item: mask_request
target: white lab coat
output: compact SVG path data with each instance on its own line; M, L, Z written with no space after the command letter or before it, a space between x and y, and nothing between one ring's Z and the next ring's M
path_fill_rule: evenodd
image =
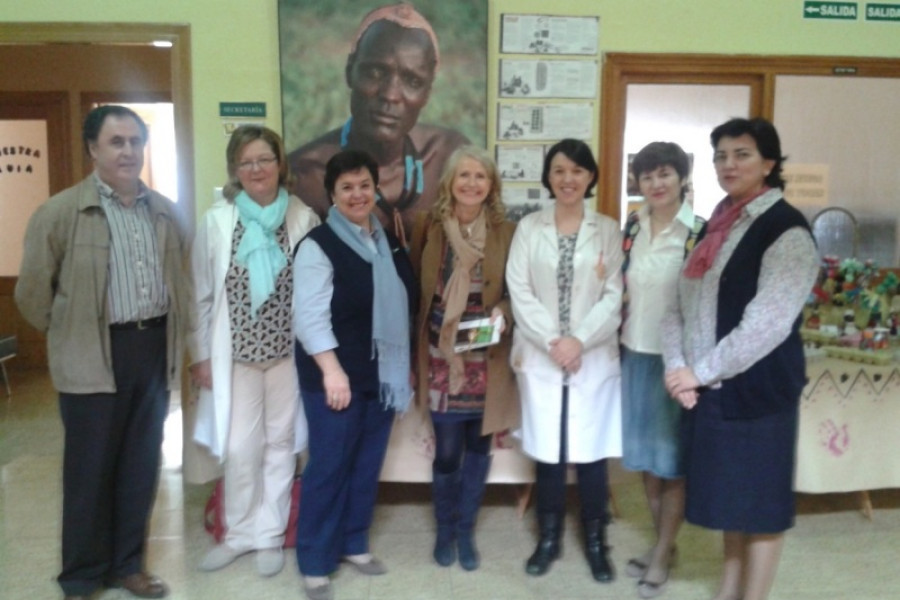
M191 260L196 294L195 332L191 339L191 360L195 363L211 358L213 390L201 389L198 402L194 441L208 448L220 462L224 460L228 437L231 412L232 367L233 359L230 320L225 281L231 258L233 232L238 219L238 211L233 201L219 200L207 211L198 229L193 245ZM295 248L308 231L321 222L316 214L296 197L291 195L285 219L291 248ZM295 451L304 449L308 438L305 415L302 406L297 411L297 421L295 431Z
M617 336L623 291L621 237L617 222L587 209L578 233L574 259L574 278L571 296L570 333L583 343L582 366L569 380L569 393L567 455L568 462L583 463L621 455L622 446L619 349ZM557 275L559 255L554 207L527 215L519 224L513 239L506 271L506 277L516 324L510 361L517 376L522 406L522 439L524 452L540 462L558 463L560 452L563 370L549 357L549 342L560 336ZM604 267L602 277L597 267L602 254Z

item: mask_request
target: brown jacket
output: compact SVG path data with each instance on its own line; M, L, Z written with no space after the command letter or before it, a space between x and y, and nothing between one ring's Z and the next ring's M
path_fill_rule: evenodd
M60 392L75 394L111 393L116 391L111 358L107 293L107 278L110 242L109 226L92 175L80 183L57 194L37 209L30 221L26 232L23 258L14 298L22 315L33 326L47 335L49 367L54 386ZM164 281L169 292L167 374L170 386L177 386L179 382L184 332L192 328L190 312L192 285L185 261L186 241L172 202L155 192L150 191L149 208L157 236Z
M499 225L488 224L483 263L484 282L482 296L486 312L490 313L495 306L503 311L506 327L499 344L487 348L487 389L482 431L484 435L518 427L520 422L520 407L515 378L509 363L513 318L505 281L505 267L515 225L507 221ZM428 403L428 340L427 321L436 287L445 240L442 223L432 220L428 213L417 214L412 234L410 255L415 273L420 284L420 299L415 332L415 364L417 376L416 399L417 403Z

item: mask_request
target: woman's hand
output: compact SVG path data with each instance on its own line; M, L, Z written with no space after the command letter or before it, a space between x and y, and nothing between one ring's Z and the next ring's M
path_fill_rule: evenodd
M701 385L693 371L690 367L680 367L665 374L665 382L666 388L670 395L678 399L683 392L694 391Z
M570 373L575 373L580 369L583 346L580 340L573 336L565 336L551 341L549 354L552 360L563 369Z
M348 377L342 368L338 368L329 370L323 373L323 385L326 397L326 403L332 410L339 411L343 410L349 406L351 398L350 386Z
M212 389L211 360L207 359L190 365L189 369L192 381L196 386L207 389Z
M682 407L688 410L692 409L696 406L698 398L698 394L696 390L689 390L678 394L675 399Z
M490 320L491 324L495 323L497 319L500 319L501 321L499 332L502 336L506 328L506 324L503 312L500 308L495 306L491 312Z

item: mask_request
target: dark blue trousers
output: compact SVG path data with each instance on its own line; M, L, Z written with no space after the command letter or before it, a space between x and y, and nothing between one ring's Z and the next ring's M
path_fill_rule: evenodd
M379 477L395 412L382 406L377 393L353 393L349 407L342 411L334 411L327 406L324 393L302 391L302 400L309 428L309 459L303 473L303 489L298 522L296 554L300 572L306 576L325 576L335 571L342 556L368 553L368 532L372 521Z
M63 477L62 572L57 579L66 595L88 595L108 581L142 571L145 539L157 483L164 423L168 408L168 396L166 376L166 330L165 326L146 330L111 331L111 345L116 393L76 394L60 393L59 402L65 433Z

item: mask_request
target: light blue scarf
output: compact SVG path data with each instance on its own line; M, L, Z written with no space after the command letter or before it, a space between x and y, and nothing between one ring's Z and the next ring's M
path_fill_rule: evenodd
M275 232L284 222L288 204L288 194L284 188L280 188L275 201L264 208L253 200L242 190L236 197L234 201L239 213L239 218L245 230L235 256L236 263L248 270L251 304L251 314L255 319L259 309L274 292L277 279L281 271L287 264L287 259L275 236Z
M406 289L396 270L386 234L377 218L369 216L378 253L374 253L360 236L358 228L347 220L333 205L329 210L326 223L338 237L342 241L364 260L372 265L373 285L374 294L372 310L373 354L377 353L381 402L387 407L403 412L408 409L412 392L410 384L410 338L408 300Z

